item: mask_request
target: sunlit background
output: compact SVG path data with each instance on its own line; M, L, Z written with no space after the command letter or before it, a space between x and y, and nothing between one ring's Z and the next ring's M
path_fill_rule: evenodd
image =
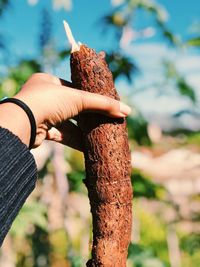
M70 80L69 56L70 48L66 39L62 23L63 19L68 21L77 40L99 51L104 50L117 87L122 99L131 106L133 111L128 120L129 140L132 153L132 164L134 169L131 177L134 188L133 213L133 230L127 263L127 267L200 267L200 102L200 5L200 1L105 0L98 1L58 0L0 0L0 97L13 96L32 73L40 71L51 73L65 79ZM74 150L52 143L45 143L39 148L33 151L38 166L39 174L37 186L27 201L14 223L0 251L0 267L83 267L90 256L92 236L90 209L86 189L82 181L84 177L84 162L82 154Z

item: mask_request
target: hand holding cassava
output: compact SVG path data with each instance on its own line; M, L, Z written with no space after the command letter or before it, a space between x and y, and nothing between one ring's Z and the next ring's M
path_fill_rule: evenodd
M29 79L23 86L18 94L13 97L20 99L29 106L33 113L36 121L37 131L36 140L34 146L35 147L39 146L46 139L56 141L72 147L79 150L83 150L81 139L81 133L78 127L69 121L68 119L72 118L82 112L95 112L104 114L110 117L114 117L118 118L127 116L130 112L130 108L123 103L101 95L85 92L72 88L71 83L62 80L54 76L43 73L37 73L32 75ZM30 137L28 135L30 131L26 130L22 131L19 130L25 128L21 124L23 121L22 114L27 120L26 116L20 108L11 103L1 105L0 110L1 119L0 122L0 126L7 128L16 134L23 142L27 144ZM13 111L17 115L16 111L19 111L22 119L16 123L11 121L12 115L9 122L6 117L6 105L9 106L9 112ZM29 127L28 120L27 123L27 128Z

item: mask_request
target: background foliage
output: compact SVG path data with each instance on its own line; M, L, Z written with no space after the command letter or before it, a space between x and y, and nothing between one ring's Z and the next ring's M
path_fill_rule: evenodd
M86 190L83 183L84 175L84 168L83 157L81 153L52 144L45 144L40 152L42 159L39 165L39 176L37 188L22 209L6 239L0 255L0 263L5 267L45 267L49 266L54 267L78 267L83 266L88 257L92 239L91 230L91 221ZM129 248L128 266L137 267L180 267L199 266L200 262L199 246L200 242L199 227L192 227L200 220L200 214L198 208L185 219L181 211L183 203L194 201L199 205L199 195L195 193L182 199L177 202L163 182L159 180L150 173L139 168L132 172L131 178L134 188L134 220L132 241ZM121 79L126 80L132 85L140 72L140 68L133 58L122 49L121 43L125 28L130 28L138 12L143 12L151 17L153 23L157 30L163 37L166 44L177 49L188 49L192 47L199 49L200 45L199 33L189 40L181 40L170 30L166 21L166 9L157 2L145 0L125 0L123 1L112 1L113 7L103 18L99 18L96 30L103 30L105 35L113 33L113 41L116 45L115 49L106 51L106 57L116 82ZM49 1L48 6L41 10L41 21L38 31L38 39L39 55L33 58L18 58L13 62L7 58L6 36L1 35L0 42L2 64L6 64L6 71L0 76L0 97L11 96L15 94L26 80L35 72L52 70L61 64L65 58L69 56L69 50L56 47L52 37L53 20L50 11L63 7L70 10L74 2L68 1ZM159 141L155 141L150 132L150 123L143 115L139 108L134 106L134 114L127 119L131 149L135 151L144 152L157 156L173 149L182 147L186 148L191 147L199 152L200 134L196 131L179 128L165 132ZM185 113L200 116L196 111L199 101L194 89L176 68L174 63L166 59L163 63L163 79L160 84L156 85L159 93L164 94L160 89L162 85L172 87L180 97L187 98L193 105L191 110L181 110L172 115L176 118ZM0 16L12 12L12 2L7 0L0 0ZM188 228L180 227L186 219L188 223ZM40 1L29 1L30 4L38 4ZM9 251L9 257L6 256Z

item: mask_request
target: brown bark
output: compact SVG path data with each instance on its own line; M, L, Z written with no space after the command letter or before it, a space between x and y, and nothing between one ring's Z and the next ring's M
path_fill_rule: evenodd
M78 119L78 124L83 133L85 142L85 155L86 176L85 183L87 187L88 191L93 219L93 237L92 258L87 262L87 266L92 267L126 267L127 252L130 241L132 220L132 188L130 178L131 163L125 119L111 119L99 114L89 113L80 115ZM87 91L97 93L117 99L120 99L114 86L112 75L106 63L102 52L98 54L93 50L81 44L80 50L71 54L71 65L72 81L75 87Z

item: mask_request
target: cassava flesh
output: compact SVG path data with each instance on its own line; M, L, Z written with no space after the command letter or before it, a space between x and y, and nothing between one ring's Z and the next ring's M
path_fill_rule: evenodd
M87 263L87 267L125 267L126 263L128 247L130 242L132 221L132 188L130 179L131 163L125 119L112 119L102 115L91 113L84 113L79 116L78 121L78 125L82 130L84 137L86 176L85 182L88 192L93 220L93 235L92 258ZM114 86L112 74L106 63L103 52L98 53L82 44L80 50L71 54L71 76L74 87L90 92L101 94L119 100L119 97Z

